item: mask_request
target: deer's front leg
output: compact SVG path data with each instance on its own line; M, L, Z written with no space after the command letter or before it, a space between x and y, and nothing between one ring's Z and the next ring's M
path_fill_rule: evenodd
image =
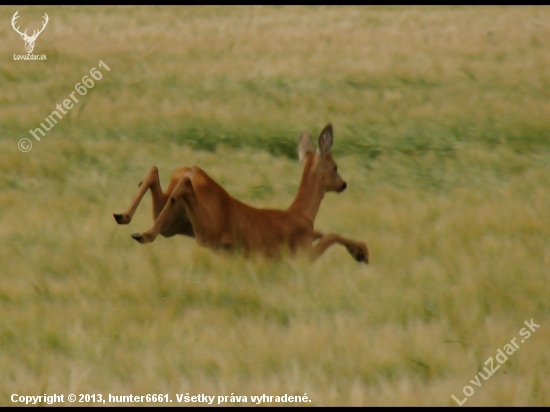
M335 243L343 244L354 259L360 262L368 263L369 259L369 254L367 246L365 243L340 236L336 234L323 234L319 232L314 232L315 238L321 239L311 248L311 258L313 262L320 257L327 249Z

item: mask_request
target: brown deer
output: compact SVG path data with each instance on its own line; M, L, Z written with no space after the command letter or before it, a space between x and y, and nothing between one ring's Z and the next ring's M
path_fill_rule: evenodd
M301 134L298 144L299 159L304 168L298 193L287 210L259 209L245 204L234 198L222 187L198 167L184 167L176 170L172 175L168 189L163 193L159 180L158 169L155 165L140 184L136 195L127 211L122 214L113 214L117 224L128 224L147 190L151 189L153 205L153 226L147 232L131 234L133 238L143 244L153 242L159 234L169 238L177 233L196 238L199 245L212 249L229 251L242 250L246 255L259 254L270 258L279 257L286 247L293 256L298 252L305 253L312 262L323 254L333 243L341 243L357 261L368 263L368 250L365 243L331 233L327 234L314 230L314 221L325 192L342 192L347 185L337 172L337 166L330 152L333 142L332 124L328 124L322 131L318 140L318 151L314 150L313 141L307 131Z

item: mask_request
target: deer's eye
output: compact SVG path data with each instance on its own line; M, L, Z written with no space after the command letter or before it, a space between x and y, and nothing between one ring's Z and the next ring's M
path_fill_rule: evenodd
M337 166L334 167L334 172L337 172Z

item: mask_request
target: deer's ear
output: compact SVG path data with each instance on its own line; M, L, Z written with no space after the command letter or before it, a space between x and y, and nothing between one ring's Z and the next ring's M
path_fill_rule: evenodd
M300 163L304 163L306 159L308 153L313 153L314 151L313 141L311 137L308 132L304 131L300 136L297 148L298 152L299 158Z
M330 151L331 148L333 143L333 132L332 125L329 123L322 131L319 137L318 144L319 150L321 154L324 154Z

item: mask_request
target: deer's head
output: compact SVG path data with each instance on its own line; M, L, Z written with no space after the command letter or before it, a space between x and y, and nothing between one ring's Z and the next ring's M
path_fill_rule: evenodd
M338 173L337 166L330 152L333 142L333 132L332 125L328 124L322 131L318 139L318 148L315 152L313 141L309 133L303 132L300 137L298 145L298 151L300 162L304 164L307 169L307 174L315 178L321 185L325 191L333 191L339 193L346 189L347 184Z
M25 42L25 47L29 55L33 51L35 44L36 39L46 26L49 20L48 16L45 12L44 16L45 20L41 29L39 30L34 30L32 35L30 36L27 35L27 31L21 32L17 26L16 28L16 20L19 16L18 15L18 11L16 11L13 16L11 22L13 27L16 32L20 34L22 38Z

